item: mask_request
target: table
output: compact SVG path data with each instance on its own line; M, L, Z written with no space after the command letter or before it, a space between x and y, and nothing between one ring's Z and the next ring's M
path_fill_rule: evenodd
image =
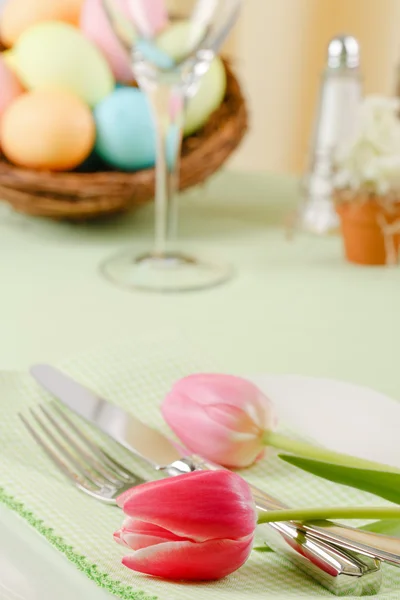
M2 213L0 219L0 333L0 368L24 370L37 361L56 362L86 349L169 328L180 330L226 365L227 370L241 374L262 373L293 373L341 379L367 385L395 397L400 397L400 374L396 361L400 328L400 276L397 268L375 268L357 267L344 262L340 237L319 238L302 234L289 241L285 238L283 223L298 201L297 178L265 174L254 175L225 171L202 187L188 192L182 197L181 238L182 247L230 261L236 267L236 277L228 284L211 290L178 295L163 295L127 292L112 286L98 272L98 264L112 253L131 245L147 250L152 230L152 207L148 206L133 214L102 222L76 225L50 222ZM36 568L32 553L40 546L54 565L55 572L49 575L49 589L57 585L56 576L60 568L69 570L76 598L89 598L93 586L77 573L50 548L14 516L0 510L0 559L13 551L13 539L20 538L30 552L30 568Z
M181 202L181 245L229 261L236 267L236 277L228 284L211 290L178 295L160 295L120 290L102 279L97 269L100 262L114 252L132 245L141 249L149 247L152 231L152 210L149 206L131 215L95 224L74 225L2 215L0 219L0 333L0 369L26 369L33 362L44 360L55 362L90 347L167 328L178 328L225 360L231 370L246 373L258 372L293 373L340 378L366 384L392 395L400 395L400 378L394 365L400 331L400 274L396 268L367 268L346 264L342 257L341 241L338 237L320 238L300 234L291 243L286 240L282 224L297 202L297 180L291 177L223 172L203 187L185 194Z

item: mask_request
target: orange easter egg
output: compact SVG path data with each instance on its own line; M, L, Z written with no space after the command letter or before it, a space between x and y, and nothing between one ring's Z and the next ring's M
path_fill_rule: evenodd
M94 119L90 110L86 104L76 96L68 92L57 90L37 90L22 95L14 101L4 113L1 124L0 137L2 141L2 150L9 161L26 168L59 171L71 170L81 164L89 155L93 148L96 136Z
M9 67L0 54L0 117L12 102L23 93L24 89L14 72Z
M0 22L0 36L2 41L5 46L10 47L14 45L22 33L30 27L41 22L54 20L66 22L76 26L79 25L81 9L83 4L83 0L7 0L2 11Z

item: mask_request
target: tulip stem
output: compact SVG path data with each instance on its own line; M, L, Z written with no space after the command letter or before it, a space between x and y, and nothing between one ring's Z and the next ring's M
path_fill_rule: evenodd
M293 509L276 510L263 512L258 519L259 524L272 522L287 521L307 521L333 519L379 519L383 520L388 519L400 519L400 507L363 507L331 507L315 508Z
M333 451L304 442L289 438L284 435L271 431L264 431L263 440L264 445L268 446L307 458L341 465L349 467L355 467L361 469L365 469L394 472L400 472L394 467L341 453Z

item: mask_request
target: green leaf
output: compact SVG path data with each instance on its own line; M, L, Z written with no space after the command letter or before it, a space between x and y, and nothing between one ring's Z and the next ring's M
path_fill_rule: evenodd
M327 480L368 492L397 504L400 504L400 473L344 466L337 464L309 459L293 455L278 455L281 459L288 463L305 471Z
M360 529L371 532L383 534L395 537L400 537L400 520L380 520L366 525L360 528Z

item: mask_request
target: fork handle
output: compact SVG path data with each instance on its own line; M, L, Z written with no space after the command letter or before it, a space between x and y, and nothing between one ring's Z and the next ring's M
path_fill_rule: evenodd
M400 566L400 539L395 537L350 527L330 521L318 521L310 523L295 523L306 533L321 540L339 545L343 548L354 550L366 555L376 557L383 561L398 567Z
M379 591L381 583L380 561L375 557L375 553L366 552L360 553L349 538L345 550L343 544L334 545L334 540L324 541L319 531L311 524L307 524L307 532L304 525L291 522L277 522L264 524L259 527L260 534L270 547L281 554L337 596L349 595L356 596L375 594ZM198 470L220 470L221 467L196 456L191 456L175 462L161 469L170 476L174 476ZM250 486L258 511L275 510L285 508L284 504L254 486ZM330 531L330 537L338 539L334 531Z

